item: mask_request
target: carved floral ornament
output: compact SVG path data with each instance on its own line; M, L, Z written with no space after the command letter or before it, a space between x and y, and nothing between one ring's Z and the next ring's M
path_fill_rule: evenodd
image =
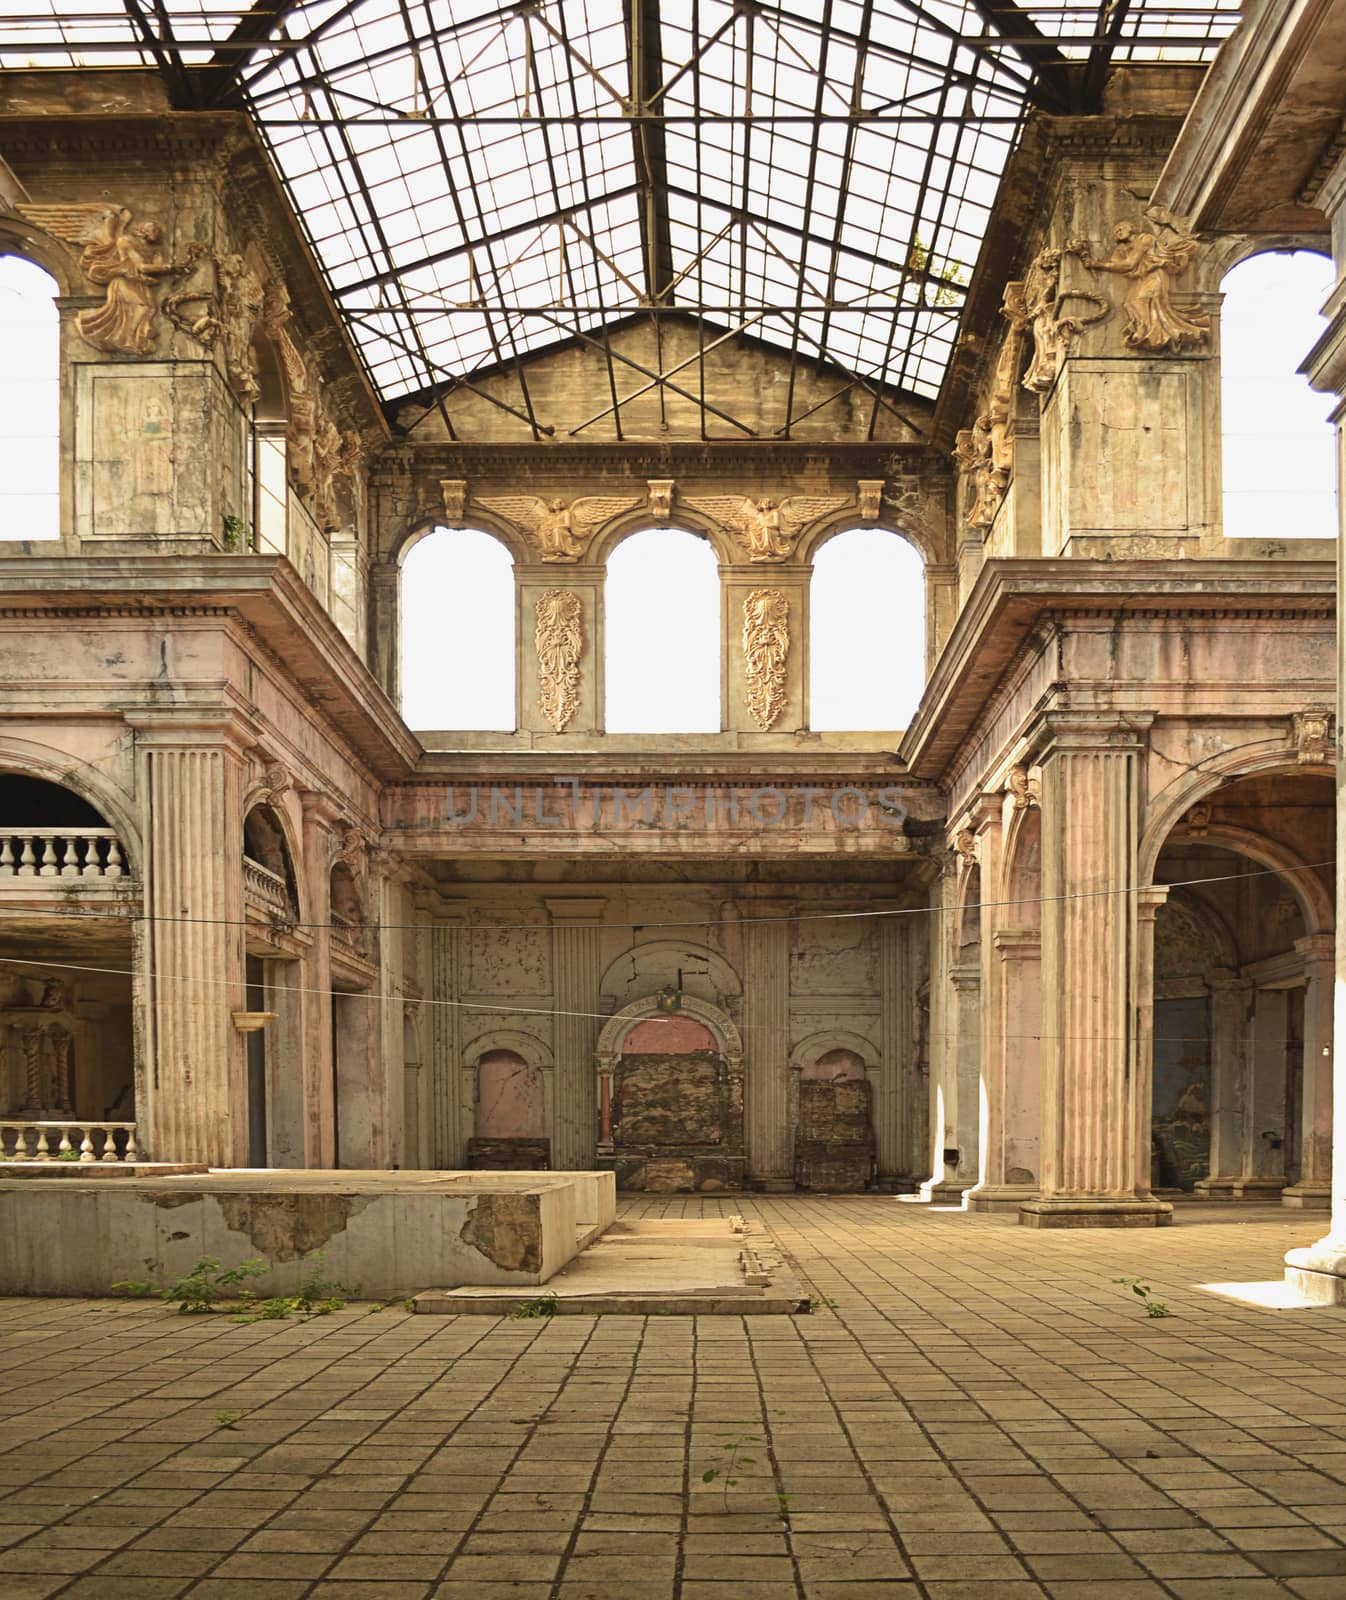
M1332 760L1334 747L1333 713L1328 708L1312 708L1293 715L1293 730L1298 762L1302 764L1326 764Z
M748 594L743 601L743 642L746 704L759 729L768 732L781 716L786 704L787 665L790 647L789 601L778 589L757 589Z
M536 646L539 695L542 712L557 733L562 732L576 714L579 705L580 667L584 645L582 602L574 591L553 589L542 593L536 604Z

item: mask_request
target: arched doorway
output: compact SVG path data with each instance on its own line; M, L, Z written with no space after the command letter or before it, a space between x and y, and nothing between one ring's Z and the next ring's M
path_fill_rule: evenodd
M1335 817L1332 779L1326 773L1278 770L1232 779L1193 803L1166 837L1155 862L1154 880L1169 891L1154 918L1152 1169L1156 1187L1220 1199L1285 1199L1286 1204L1326 1208L1330 1198L1332 998L1332 869Z
M473 1136L469 1142L468 1167L479 1170L546 1170L550 1167L551 1151L545 1078L540 1068L515 1049L499 1048L485 1050L479 1057L475 1069Z
M745 1176L742 1043L731 1019L709 1004L680 993L673 1008L662 1011L659 997L649 997L621 1010L603 1026L596 1051L600 1116L598 1165L616 1170L618 1188L650 1192L710 1192L741 1187Z

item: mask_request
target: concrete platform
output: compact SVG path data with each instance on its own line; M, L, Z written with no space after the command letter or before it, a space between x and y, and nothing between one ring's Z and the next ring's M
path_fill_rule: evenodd
M189 1271L201 1256L217 1257L226 1267L260 1256L272 1270L254 1285L261 1294L290 1294L309 1269L304 1258L322 1251L321 1274L368 1298L404 1297L429 1285L481 1284L535 1286L546 1282L610 1224L615 1214L615 1179L604 1172L515 1173L270 1170L215 1170L189 1176L128 1177L115 1184L75 1171L56 1177L0 1178L0 1295L105 1296L112 1282L127 1279L163 1284Z
M616 1222L596 1244L550 1279L541 1295L511 1287L459 1287L428 1291L414 1297L412 1310L426 1314L508 1315L522 1306L548 1304L544 1315L708 1315L784 1315L810 1311L810 1298L787 1269L779 1249L761 1231L737 1232L726 1217L710 1219L647 1219Z
M211 1169L204 1164L139 1162L77 1162L58 1160L17 1160L7 1157L0 1166L0 1180L37 1178L110 1180L122 1178L183 1176L208 1173Z

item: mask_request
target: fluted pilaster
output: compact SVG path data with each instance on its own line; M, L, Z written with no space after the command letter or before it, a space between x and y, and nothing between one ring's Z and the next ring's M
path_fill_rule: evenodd
M449 1169L462 1167L466 1159L466 1141L471 1131L465 1120L464 1066L462 1041L461 966L466 907L437 906L429 934L430 944L431 1018L431 1055L430 1070L433 1165Z
M555 1086L552 1140L552 1164L557 1169L588 1169L594 1165L598 1126L595 1049L598 1027L601 943L600 922L607 902L600 898L551 897L544 902L552 921L553 994L556 1011L554 1030L555 1054Z
M751 916L767 919L743 922L744 972L745 1137L748 1173L755 1184L769 1190L793 1189L793 1139L789 1111L789 907L754 901Z

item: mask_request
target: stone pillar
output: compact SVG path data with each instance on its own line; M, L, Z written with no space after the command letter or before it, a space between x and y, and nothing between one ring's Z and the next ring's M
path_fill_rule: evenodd
M790 937L789 907L762 900L752 902L752 916L769 920L745 921L742 927L744 950L744 1100L747 1171L752 1186L772 1193L793 1191L793 1140L789 1111L789 971Z
M1210 1175L1196 1184L1196 1192L1217 1198L1232 1199L1244 1173L1244 1155L1248 1140L1248 1095L1250 1030L1252 983L1228 971L1218 970L1209 974L1211 1043Z
M467 902L442 900L430 908L430 992L432 1000L430 1044L431 1124L431 1160L436 1167L453 1170L466 1166L466 1140L472 1136L470 1071L463 1059L463 1023L461 962L464 933L467 921Z
M1284 1149L1287 1070L1287 993L1286 989L1257 989L1254 1009L1245 1118L1247 1131L1240 1178L1234 1192L1237 1198L1277 1199L1285 1186Z
M958 615L958 570L956 564L927 562L925 566L926 600L926 657L927 673L932 670Z
M142 1157L158 1161L201 1162L216 1166L244 1166L249 1156L245 1037L233 1026L232 1011L245 1009L243 946L242 819L244 752L225 718L135 712L126 717L136 730L137 758L145 804L144 824L147 992L152 1048L137 1104L138 1144Z
M1169 887L1152 885L1139 888L1136 893L1136 976L1134 992L1134 1068L1136 1077L1135 1106L1135 1136L1138 1161L1143 1161L1147 1172L1151 1171L1153 1163L1153 1108L1155 990L1155 936L1158 910L1168 899Z
M557 564L515 565L518 682L516 686L517 724L520 729L537 735L554 737L559 733L592 734L603 729L603 600L606 571L604 566ZM555 689L564 675L545 639L542 653L549 664L545 677L540 673L539 628L539 602L552 593L574 598L579 608L580 649L577 662L578 679L573 691L574 705L558 730L551 714L559 709ZM555 607L544 607L543 628Z
M400 706L400 599L401 567L396 561L384 560L370 567L368 575L367 603L368 607L367 660L371 671L394 703Z
M305 898L310 911L312 945L305 959L300 962L303 1046L301 1059L292 1065L302 1082L304 1145L302 1165L309 1168L333 1168L336 1161L331 985L330 879L334 828L340 812L332 797L311 789L301 793L302 818L302 870L307 890Z
M929 1037L928 1175L920 1185L920 1193L927 1201L946 1197L938 1194L949 1173L943 1155L956 1139L958 1009L951 975L961 916L958 897L957 858L950 852L941 859L940 875L933 886L930 923Z
M1300 1137L1300 1174L1294 1185L1281 1193L1282 1204L1292 1208L1329 1209L1331 1202L1333 1092L1333 974L1334 940L1330 934L1314 934L1296 941L1296 950L1303 954L1306 980Z
M752 566L720 566L722 653L725 674L723 724L727 730L748 733L791 733L808 725L808 650L811 565L799 567L758 563ZM789 645L779 706L768 703L771 723L764 729L748 696L747 656L750 643L746 605L762 591L786 604Z
M1043 1125L1041 1197L1021 1207L1020 1221L1035 1227L1150 1226L1170 1221L1173 1208L1150 1193L1150 1143L1138 1134L1150 1074L1140 1083L1136 1052L1136 862L1141 727L1106 714L1047 713L1042 731L1041 764L1042 858Z
M980 1181L967 1197L970 1211L1017 1211L1021 1204L1039 1194L1041 1126L1041 934L1038 928L1000 927L990 937L999 968L994 1026L983 1034L988 1057L984 1069L984 1126Z
M880 1004L879 1071L874 1103L878 1184L881 1188L896 1192L913 1190L926 1172L928 1081L921 1049L918 995L927 978L923 918L892 917L879 920Z
M586 1170L593 1167L598 1133L595 1045L599 1028L599 988L601 980L601 921L606 905L605 898L546 897L544 903L552 923L553 996L555 1008L554 1039L555 1070L552 1121L552 1167L559 1170Z

